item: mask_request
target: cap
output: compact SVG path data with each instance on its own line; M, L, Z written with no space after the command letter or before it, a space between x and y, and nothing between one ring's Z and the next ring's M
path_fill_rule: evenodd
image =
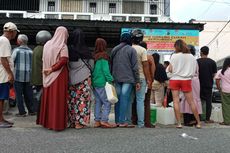
M4 25L3 30L4 31L15 31L20 32L17 28L17 27L14 23L10 22L8 22Z

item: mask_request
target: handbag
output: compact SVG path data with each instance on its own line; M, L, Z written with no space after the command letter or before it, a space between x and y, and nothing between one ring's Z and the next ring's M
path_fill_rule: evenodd
M114 86L110 84L107 82L106 81L105 89L107 98L110 103L114 104L118 102L118 99L116 91Z

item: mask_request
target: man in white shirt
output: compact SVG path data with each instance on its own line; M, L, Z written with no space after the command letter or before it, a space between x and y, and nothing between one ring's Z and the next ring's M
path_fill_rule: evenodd
M144 35L142 31L138 29L134 29L132 33L133 44L132 47L136 50L137 54L138 66L140 77L140 82L141 86L140 90L136 91L136 103L137 121L138 127L142 128L143 127L145 126L144 117L145 112L144 109L144 105L145 95L147 88L147 87L151 87L152 80L150 76L149 67L147 56L147 52L145 48L144 48L139 45L142 40Z
M4 32L2 36L0 36L0 92L0 128L7 128L12 127L13 123L10 122L5 120L3 116L3 109L4 101L9 99L9 95L10 83L11 85L14 81L14 78L12 70L13 68L13 63L11 57L11 49L10 40L16 39L15 38L16 36L19 31L14 23L10 22L9 22L5 24L3 28L3 32Z

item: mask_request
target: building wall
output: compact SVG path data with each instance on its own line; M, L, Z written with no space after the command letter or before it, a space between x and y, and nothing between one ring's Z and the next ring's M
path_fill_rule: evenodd
M214 41L210 44L209 44L212 39L220 32L222 28L226 25L227 21L197 21L195 22L202 23L207 23L204 25L204 29L201 33L200 31L200 37L199 41L200 47L207 45L210 49L209 53L209 57L215 60L216 61L226 57L230 55L230 22L225 28Z
M61 3L61 11L64 12L82 12L83 10L83 1L81 0L62 0Z
M122 6L122 13L129 14L142 14L146 13L144 11L144 5L145 7L144 3L145 5L144 1L126 1L124 0Z

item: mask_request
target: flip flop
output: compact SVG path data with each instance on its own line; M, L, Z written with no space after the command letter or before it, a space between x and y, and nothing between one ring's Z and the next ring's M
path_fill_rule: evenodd
M116 128L118 126L115 124L105 123L101 123L101 128Z
M75 125L75 129L82 129L86 127L87 126L83 125L78 124L80 125Z

